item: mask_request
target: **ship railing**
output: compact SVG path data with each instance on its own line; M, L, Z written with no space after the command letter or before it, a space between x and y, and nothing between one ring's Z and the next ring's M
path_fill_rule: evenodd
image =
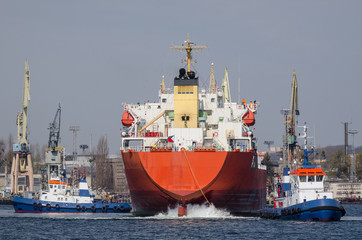
M202 145L204 146L192 146L184 147L185 152L186 151L214 151L219 152L219 151L240 152L248 152L252 151L250 149L237 146L236 147L230 146L226 149L225 149L221 146L217 145L213 146L206 146ZM182 147L174 146L171 147L167 146L159 147L154 145L152 146L147 146L143 147L139 146L135 146L125 147L121 149L125 151L144 152L149 152L154 151L152 152L159 151L180 151ZM260 169L264 166L259 166Z
M144 152L147 151L145 152L149 152L150 150L149 148L138 146L133 146L129 147L124 147L123 150L126 151L131 151L129 150L136 152L142 152L140 151Z

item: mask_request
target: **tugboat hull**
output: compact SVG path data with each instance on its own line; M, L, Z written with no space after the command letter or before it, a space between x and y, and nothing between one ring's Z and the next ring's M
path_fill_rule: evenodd
M15 212L20 213L80 213L84 212L95 213L129 213L131 210L131 205L127 203L104 203L100 202L94 203L72 203L56 202L44 201L26 198L18 197L14 197L14 199L12 200Z
M338 221L345 215L345 211L338 201L334 199L316 199L318 200L313 200L283 208L265 208L260 211L260 217L270 219L293 220L303 220L326 221Z

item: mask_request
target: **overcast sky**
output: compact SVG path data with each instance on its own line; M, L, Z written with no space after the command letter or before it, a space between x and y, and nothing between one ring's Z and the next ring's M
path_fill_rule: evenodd
M194 55L198 62L194 65L199 74L201 88L207 88L209 80L211 63L214 63L216 80L220 84L224 71L228 67L232 100L237 101L239 76L241 80L241 96L247 100L258 100L261 104L257 115L255 131L260 149L265 149L264 140L273 140L276 146L282 145L283 125L282 108L289 108L293 70L296 69L299 91L300 124L306 121L318 146L338 145L344 143L344 130L341 122L352 122L349 128L361 131L355 138L355 145L362 145L362 113L361 109L362 71L362 1L314 1L176 1L11 1L1 0L0 5L0 139L7 139L9 134L16 136L16 115L21 109L25 58L29 61L31 99L29 113L30 143L47 144L48 134L47 127L53 119L59 102L62 107L61 136L68 153L72 152L73 138L68 126L77 125L82 129L78 133L77 145L88 144L91 135L94 147L102 135L107 134L111 154L119 154L122 104L150 101L158 101L158 92L163 74L168 88L172 86L172 80L182 65L181 60L185 56L169 48L174 44L181 45L189 33L191 41L199 45L207 45L207 49Z

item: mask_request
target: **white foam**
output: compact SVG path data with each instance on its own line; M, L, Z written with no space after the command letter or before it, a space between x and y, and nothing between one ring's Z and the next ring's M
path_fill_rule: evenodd
M187 215L182 217L178 217L178 207L170 209L170 207L166 213L161 213L151 218L164 219L205 219L203 218L212 219L217 219L234 218L230 213L224 210L215 208L215 207L212 203L209 207L209 205L199 205L187 204Z

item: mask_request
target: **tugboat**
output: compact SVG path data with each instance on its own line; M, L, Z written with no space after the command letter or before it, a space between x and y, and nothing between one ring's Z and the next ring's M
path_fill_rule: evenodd
M51 212L62 213L79 213L83 212L96 213L129 213L131 210L131 205L128 203L109 203L95 200L90 194L87 182L83 179L80 179L79 185L79 189L73 189L73 194L67 187L68 183L65 181L65 177L54 176L50 180L48 185L50 190L41 192L39 199L40 200L15 196L12 200L15 212L20 213L47 213ZM66 176L65 173L61 176Z
M304 158L304 163L302 167L295 170L290 173L290 169L288 167L284 168L282 182L277 184L278 198L274 199L274 208L265 208L260 211L260 217L270 219L295 220L335 221L338 221L345 215L346 211L337 200L333 199L333 193L324 191L324 181L326 175L321 168L311 164L307 158L314 152L314 149L308 150L307 147L307 128L305 124L303 138L305 139Z

